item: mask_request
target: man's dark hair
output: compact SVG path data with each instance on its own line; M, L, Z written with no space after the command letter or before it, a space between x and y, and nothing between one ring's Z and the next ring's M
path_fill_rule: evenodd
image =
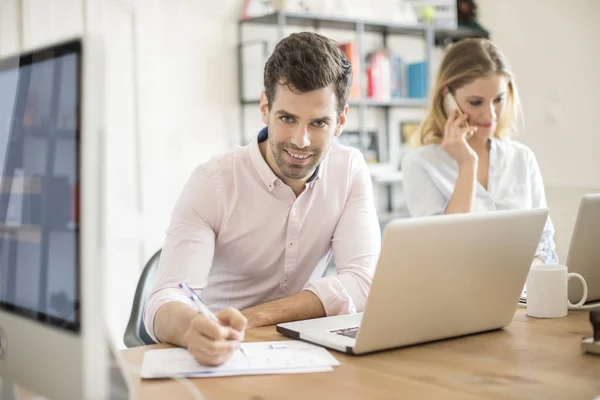
M350 63L335 41L318 34L309 32L293 33L278 43L265 65L264 74L264 84L270 110L274 101L276 89L278 84L284 85L294 92L304 93L320 89L333 85L336 95L338 116L342 113L348 100L352 78L352 72Z

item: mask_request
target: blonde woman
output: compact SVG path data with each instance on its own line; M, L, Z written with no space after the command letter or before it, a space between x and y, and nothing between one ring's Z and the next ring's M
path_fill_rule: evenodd
M446 52L439 68L432 96L432 103L426 117L412 139L419 147L406 156L402 164L405 195L409 212L413 217L498 210L546 207L546 200L542 176L534 154L527 146L510 138L520 117L520 102L514 77L504 56L496 46L488 40L478 39L465 39L451 46ZM536 252L535 261L549 264L558 262L553 237L555 231L549 217Z

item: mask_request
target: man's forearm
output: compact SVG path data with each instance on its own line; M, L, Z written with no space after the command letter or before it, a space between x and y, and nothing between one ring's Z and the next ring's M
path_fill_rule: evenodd
M444 214L468 213L472 211L474 202L477 179L477 165L468 164L459 169L459 173L456 182L454 191L445 211Z
M248 328L275 324L285 322L317 318L326 316L325 309L319 298L312 291L304 290L297 294L248 308L241 312L248 320Z
M190 322L198 313L188 306L188 305L178 301L174 301L165 304L160 307L156 313L153 326L155 335L160 342L172 344L181 347L187 347L184 336L190 326Z

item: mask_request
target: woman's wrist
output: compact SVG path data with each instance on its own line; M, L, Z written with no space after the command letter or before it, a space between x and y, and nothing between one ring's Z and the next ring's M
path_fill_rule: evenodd
M472 173L476 174L477 170L477 159L473 158L473 159L466 160L458 164L459 170L459 174L462 173Z

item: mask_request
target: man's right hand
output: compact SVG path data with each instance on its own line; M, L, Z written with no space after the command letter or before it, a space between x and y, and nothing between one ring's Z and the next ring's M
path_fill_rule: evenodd
M462 167L469 164L476 165L478 160L478 156L468 143L465 136L471 131L476 131L478 127L472 127L464 126L468 118L467 113L459 117L456 110L454 110L446 122L444 129L444 136L441 145L442 149L446 152L458 163L459 167Z
M247 320L239 310L229 307L215 314L219 320L220 324L214 322L200 314L194 317L191 321L189 327L184 336L184 339L188 350L198 362L204 365L217 366L222 364L229 360L235 350L239 348L241 342L244 338Z

